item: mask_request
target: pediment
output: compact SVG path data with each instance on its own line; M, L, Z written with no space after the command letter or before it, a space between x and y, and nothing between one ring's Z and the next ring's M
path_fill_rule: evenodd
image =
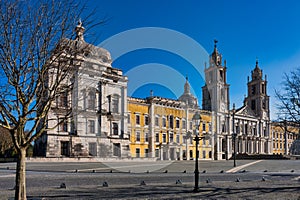
M236 111L236 114L246 116L256 117L254 112L248 107L250 106L245 105L243 106Z

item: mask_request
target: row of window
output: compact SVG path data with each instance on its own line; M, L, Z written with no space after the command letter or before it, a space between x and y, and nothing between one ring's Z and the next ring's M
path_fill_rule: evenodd
M257 104L257 100L253 99L255 100L251 100L251 108L252 110L256 110L257 105L255 104ZM262 109L267 109L267 103L265 99L263 99L261 103L262 103Z
M69 132L73 133L75 128L74 127L74 123L71 123L70 129L69 131L68 122L65 120L60 124L59 129L60 132ZM96 125L95 120L88 120L87 123L87 133L92 134L96 133ZM119 128L118 123L114 122L112 122L112 134L115 135L119 135Z
M236 125L235 128L235 133L238 134L242 133L248 135L255 135L259 134L257 132L257 128L254 126L251 127L251 125L249 128L248 124L243 124L245 125L239 125L241 126ZM264 127L263 131L263 135L261 134L260 136L267 136L268 134L267 135L267 131Z
M273 143L273 149L276 150L281 149L279 150L284 150L284 144L282 143ZM288 143L288 149L290 149L291 145L292 144Z
M280 138L280 139L284 138L284 133L277 133L273 132L273 138L275 139L276 137L276 139ZM287 139L293 139L293 135L291 134L287 134Z
M97 109L96 108L96 90L94 89L87 92L84 90L82 91L82 95L84 99L84 109L93 110ZM107 97L107 100L109 108L109 112L115 113L119 113L119 96L116 94L112 95L108 95ZM68 92L66 91L64 91L60 93L61 94L57 97L56 102L57 106L62 107L68 107L69 105Z
M162 141L160 141L160 135L161 134L157 133L155 135L155 142L158 143L160 142L165 143L171 143L175 142L179 144L180 142L180 136L179 134L169 133L170 134L164 133L162 135ZM147 132L142 136L141 132L137 131L136 130L134 141L137 142L141 142L143 137L143 141L145 142L149 142L149 133ZM211 145L211 140L209 139L203 139L203 145ZM189 138L190 142L190 144L193 144L193 137ZM183 143L186 143L186 139L187 138L183 137Z
M64 156L70 156L70 142L68 141L61 141L61 155ZM95 142L89 142L88 145L88 155L91 156L96 156L98 155L97 150L97 143ZM113 143L113 148L112 150L113 156L121 157L121 147L120 143ZM78 155L82 155L83 151L83 145L80 143L78 143L74 145L74 148L73 153Z
M254 94L252 95L257 94L260 92L263 94L267 93L266 92L265 84L262 83L261 85L252 85L251 88L251 94ZM260 87L261 90L259 91L256 90L258 89L260 89L256 87Z
M175 121L173 116L170 116L168 122L168 127L173 127L174 129L174 121L175 123L175 128L179 129L180 127L180 119L176 118ZM137 125L141 125L141 118L140 114L136 114L135 117L135 124ZM167 127L167 117L163 116L161 119L161 126L163 127ZM160 124L160 118L157 116L155 116L154 123L154 125L158 127ZM147 126L149 125L149 117L148 115L144 115L144 125ZM184 119L182 119L182 129L186 129L186 120ZM203 122L202 125L202 129L203 131L207 131L205 122ZM192 130L193 128L193 124L191 120L189 124L189 129ZM211 123L209 123L209 131L211 131L212 130ZM130 123L130 113L128 116L128 123Z

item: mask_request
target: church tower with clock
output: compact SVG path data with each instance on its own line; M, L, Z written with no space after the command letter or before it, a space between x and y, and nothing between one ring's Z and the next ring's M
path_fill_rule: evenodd
M222 62L222 55L218 51L217 46L217 42L215 39L214 44L214 50L209 59L209 64L208 69L205 65L205 86L202 87L202 109L205 110L212 111L215 124L215 139L214 137L215 145L214 156L216 160L222 159L226 159L227 153L228 142L226 138L229 132L229 115L228 117L229 109L229 84L227 84L227 77L226 70L227 72L226 61Z

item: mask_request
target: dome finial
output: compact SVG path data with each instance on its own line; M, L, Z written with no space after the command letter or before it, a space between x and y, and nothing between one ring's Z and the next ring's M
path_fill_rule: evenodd
M184 86L184 94L190 94L190 86L188 80L188 76L186 76L186 82Z

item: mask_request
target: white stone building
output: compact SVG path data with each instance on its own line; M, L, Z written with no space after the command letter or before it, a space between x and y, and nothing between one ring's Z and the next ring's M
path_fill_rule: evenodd
M48 118L57 118L56 122L48 120L48 123L57 123L62 115L62 110L67 109L71 110L71 117L67 119L53 130L45 132L41 138L36 143L38 151L35 153L40 156L53 157L59 157L63 156L68 157L87 156L104 157L129 157L129 138L127 132L127 77L123 76L122 71L111 66L112 63L110 54L107 50L85 43L83 36L84 28L80 22L76 28L77 36L74 42L78 45L85 45L83 54L81 55L82 61L80 65L73 67L75 68L72 80L73 82L73 88L61 94L53 105Z
M269 97L267 94L267 80L262 78L262 71L259 67L257 62L250 81L248 76L248 94L244 101L244 105L236 110L230 110L229 91L229 86L226 73L227 70L226 61L222 65L222 55L217 51L216 40L214 50L210 57L209 67L205 67L205 77L206 83L204 87L202 87L202 109L212 111L213 115L215 130L214 136L215 142L214 157L216 160L223 159L227 159L232 158L234 141L233 139L236 135L236 150L237 154L271 154L270 123Z

